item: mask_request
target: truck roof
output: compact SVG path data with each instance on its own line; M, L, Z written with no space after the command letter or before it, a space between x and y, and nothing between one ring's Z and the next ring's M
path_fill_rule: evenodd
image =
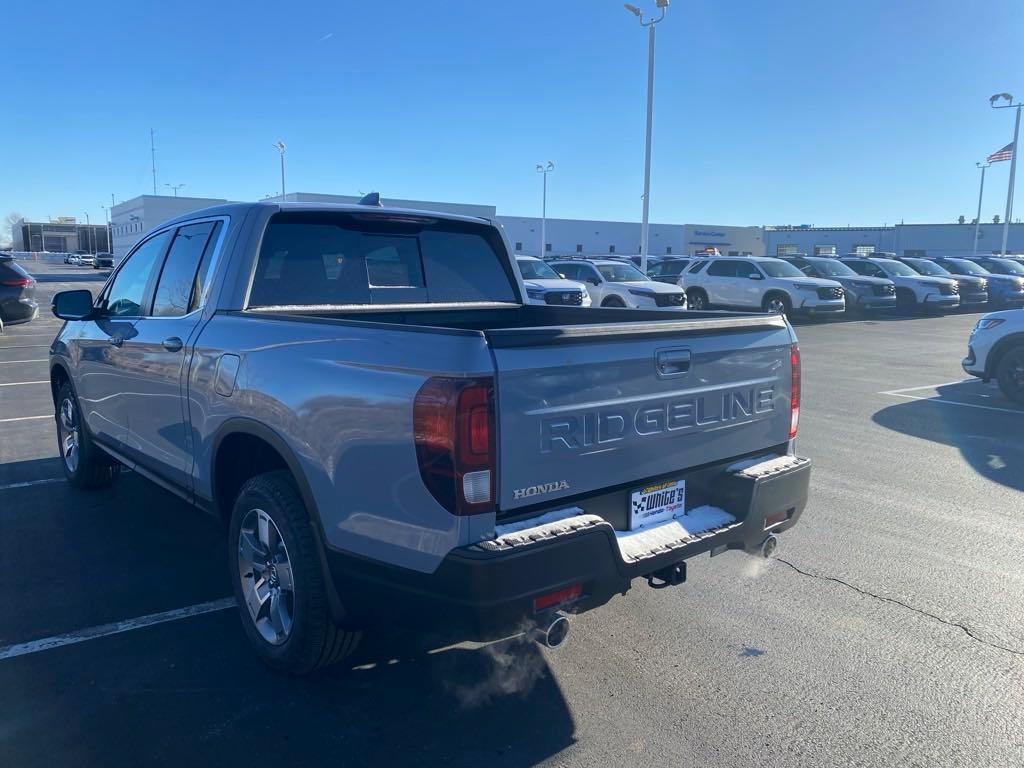
M339 212L390 215L411 215L477 223L494 223L486 218L431 210L357 204L305 202L243 202L218 205L189 212L160 223L159 226L182 223L197 218L221 215L242 216L254 209L271 209L277 211L302 212Z

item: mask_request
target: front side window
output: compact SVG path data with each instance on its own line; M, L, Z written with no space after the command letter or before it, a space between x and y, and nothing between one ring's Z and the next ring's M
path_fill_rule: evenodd
M767 260L758 262L758 266L770 277L775 278L804 277L803 273L790 263L783 261L771 261Z
M106 310L108 315L124 317L137 317L143 314L143 304L147 288L171 237L171 232L163 232L147 240L125 260L113 281L106 295Z
M907 262L914 270L921 274L932 276L944 276L949 275L949 272L937 264L932 261L915 259Z
M579 275L579 266L575 264L556 264L555 268L560 276L566 279L578 279Z
M989 271L996 274L1001 274L1024 275L1024 266L1018 263L1008 259L992 259L979 262L983 267Z
M218 222L205 222L179 228L172 243L159 278L154 296L152 316L183 316L198 306L197 288L201 289L196 280L200 262L207 250L213 232Z
M856 274L849 266L835 259L824 259L808 264L819 277L848 277ZM811 274L807 270L803 270L808 274Z
M480 224L422 217L394 217L383 215L324 212L288 212L276 214L266 228L250 293L249 306L300 305L364 305L396 303L515 301L512 283L499 254L504 251L498 234L491 228Z
M941 262L942 266L952 273L982 276L990 274L988 270L971 261L960 259L952 259Z
M913 277L920 274L906 264L892 260L884 260L882 263L882 268L888 275L892 275L904 277ZM878 276L886 276L884 273Z

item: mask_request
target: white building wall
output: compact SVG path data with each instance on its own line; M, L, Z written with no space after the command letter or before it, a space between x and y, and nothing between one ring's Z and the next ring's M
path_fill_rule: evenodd
M815 246L835 245L838 254L854 252L857 246L870 246L877 251L906 255L910 252L922 252L926 255L960 255L973 252L974 224L901 224L893 227L837 228L815 228L784 230L765 230L766 255L776 255L780 246L794 246L801 252L813 255ZM981 224L977 250L980 254L1000 251L1003 225ZM1011 224L1007 250L1016 253L1024 253L1024 224Z

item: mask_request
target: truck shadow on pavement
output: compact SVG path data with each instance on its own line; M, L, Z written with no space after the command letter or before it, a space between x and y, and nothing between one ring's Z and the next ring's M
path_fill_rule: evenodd
M390 627L367 633L355 654L336 666L300 680L266 670L252 652L233 608L0 661L0 688L20 703L0 727L0 751L11 765L114 765L200 764L528 766L553 758L574 743L575 722L543 652L531 642L507 641L480 649L442 648L445 641ZM112 489L81 493L61 481L8 489L0 502L6 536L0 543L0 559L15 577L9 581L8 619L0 632L0 644L17 643L230 595L224 551L226 544L221 524L132 473L125 473ZM59 475L58 459L8 463L9 481L25 482Z
M887 407L875 413L872 418L876 424L904 434L957 448L965 460L976 472L990 480L1019 491L1024 491L1024 441L1021 437L1024 432L1024 408L1017 416L1012 405L997 405L1006 410L991 410L938 403L934 400L908 400ZM935 388L939 397L955 403L959 384Z

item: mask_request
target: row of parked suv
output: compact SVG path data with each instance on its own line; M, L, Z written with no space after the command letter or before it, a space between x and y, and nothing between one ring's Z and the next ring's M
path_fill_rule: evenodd
M1024 306L1024 259L989 255L927 258L901 257L889 253L851 254L842 257L795 254L778 257L727 256L650 257L646 274L638 269L638 258L554 259L545 262L532 257L516 257L535 302L640 308L751 309L787 314L826 315L852 310L867 312L894 308L937 311L990 304L1008 307ZM558 291L573 291L571 302L561 296Z

